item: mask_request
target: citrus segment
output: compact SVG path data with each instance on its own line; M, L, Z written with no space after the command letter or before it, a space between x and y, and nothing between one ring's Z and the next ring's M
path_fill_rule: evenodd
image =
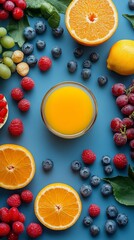
M47 227L54 230L63 230L68 228L72 226L78 219L80 215L82 207L81 202L81 201L78 194L73 188L68 185L60 183L54 183L56 184L51 184L42 189L38 194L35 201L35 213L40 222Z
M70 34L75 40L84 45L92 46L100 44L104 42L110 38L112 36L116 29L118 24L118 16L117 11L115 6L111 0L73 0L68 7L66 12L65 23L66 21L66 26Z
M31 181L34 176L35 172L35 164L34 159L31 153L25 148L21 146L12 144L5 144L0 146L0 187L2 187L8 189L18 189L24 187Z

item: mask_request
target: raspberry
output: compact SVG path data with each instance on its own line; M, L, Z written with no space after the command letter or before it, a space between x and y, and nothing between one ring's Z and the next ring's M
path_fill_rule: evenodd
M20 234L24 231L24 226L22 222L18 221L17 221L13 223L12 226L13 232L19 235Z
M26 219L24 214L20 212L19 211L19 216L18 221L19 221L23 223L24 223Z
M18 104L18 108L23 112L25 112L29 110L30 106L30 102L26 99L23 99L19 101Z
M21 197L22 201L26 203L28 203L32 202L33 198L33 195L31 191L29 190L24 190L23 192L22 190Z
M7 103L5 100L0 100L0 110L5 107L6 107Z
M13 88L11 92L11 96L14 100L19 101L23 98L24 94L22 90L19 88Z
M15 5L12 1L8 0L10 1L6 1L3 5L4 9L7 11L12 11L14 9Z
M8 235L10 231L10 226L6 223L0 223L0 237L3 237Z
M4 95L2 94L0 94L0 99L1 101L4 97Z
M7 200L7 204L11 207L16 207L16 208L20 206L21 205L21 201L20 196L19 194L14 194L10 196Z
M84 150L82 153L82 159L84 163L89 164L93 164L96 159L96 156L91 150L87 149L88 150Z
M116 154L113 159L113 162L117 169L123 169L127 166L128 162L127 158L125 154L119 153L120 154Z
M17 234L13 233L15 232L10 232L7 238L9 240L18 240L19 239Z
M27 6L26 2L23 0L19 0L17 1L16 2L16 6L22 9L23 10L25 10Z
M9 209L10 220L13 222L19 220L19 210L15 207L13 207Z
M90 216L93 217L97 217L100 213L100 207L99 206L95 204L91 204L89 207L88 211Z
M13 136L20 136L23 132L24 129L23 124L21 120L16 118L17 119L13 119L8 127L8 129L9 133Z
M2 208L1 209L0 214L0 218L2 222L9 223L10 221L10 216L8 208L4 207Z
M32 237L30 238L35 238L40 236L41 235L43 230L42 229L41 225L36 223L30 223L27 227L26 231L27 231L28 236Z
M5 20L9 17L9 13L7 11L3 10L0 9L0 20Z
M12 14L14 19L17 20L21 20L19 19L23 18L24 14L23 10L20 8L19 7L15 7L13 10Z
M35 84L32 78L28 77L24 77L21 81L21 85L24 90L29 91L33 89Z
M0 117L4 118L6 115L8 111L6 107L4 107L4 108L0 110Z
M51 59L46 56L44 56L40 58L38 62L38 66L41 71L46 71L51 67L52 63Z

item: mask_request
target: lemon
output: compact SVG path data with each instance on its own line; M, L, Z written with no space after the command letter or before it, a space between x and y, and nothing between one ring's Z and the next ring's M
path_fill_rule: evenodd
M111 47L108 58L107 59L107 67L108 69L113 71L121 75L129 75L134 74L134 41L132 40L128 40L124 39L117 42Z

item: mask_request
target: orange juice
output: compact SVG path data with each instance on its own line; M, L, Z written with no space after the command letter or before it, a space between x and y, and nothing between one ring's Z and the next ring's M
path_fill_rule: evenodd
M45 121L46 124L51 131L52 129L54 133L58 133L62 135L63 137L66 136L73 136L78 134L88 129L89 126L94 122L95 114L95 105L93 100L93 96L89 94L89 92L83 85L75 83L70 83L66 82L56 86L56 88L53 88L45 98L45 102L43 99L42 106L42 116Z

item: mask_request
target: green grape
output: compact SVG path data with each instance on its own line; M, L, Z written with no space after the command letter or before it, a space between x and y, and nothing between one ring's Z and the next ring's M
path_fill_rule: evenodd
M9 79L11 75L11 69L10 71L9 67L2 63L0 63L0 77L4 79Z
M3 36L7 35L7 31L6 28L2 27L0 27L0 37L5 37Z
M3 59L3 63L9 67L9 68L12 67L13 63L12 59L8 57L4 57Z
M11 58L12 57L13 51L5 51L2 53L2 57L7 57Z
M1 45L5 48L9 49L13 47L14 47L15 44L14 39L9 36L5 36L0 39Z
M3 49L2 48L1 43L0 45L0 54L1 54Z
M10 68L10 69L13 74L16 70L16 64L14 62L13 64Z

